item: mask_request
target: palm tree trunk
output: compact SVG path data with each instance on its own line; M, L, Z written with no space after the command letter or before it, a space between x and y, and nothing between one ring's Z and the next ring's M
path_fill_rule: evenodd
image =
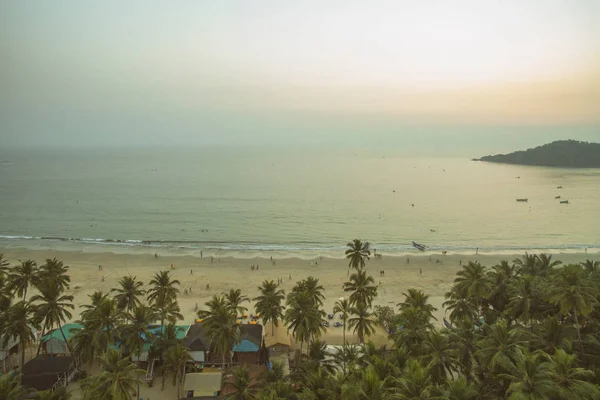
M59 329L64 340L70 355L72 356L72 351L70 345L67 340L62 329L62 326L59 318L58 323Z
M42 334L40 337L40 338L37 351L36 357L39 356L39 352L40 354L42 344L41 339L45 334L46 327L44 326L43 325Z
M25 362L25 343L22 339L24 338L20 338L21 352L21 368L22 368Z
M24 301L26 300L27 288L26 286L24 289L23 301Z
M583 354L583 348L581 339L580 328L579 324L578 319L577 313L575 309L573 309L574 318L576 327L578 340L580 349L580 350Z
M300 354L298 360L296 360L296 367L298 367L300 360L302 356L303 342L302 340L300 343Z
M346 318L344 318L343 321L344 325L343 326L343 370L344 376L346 373Z

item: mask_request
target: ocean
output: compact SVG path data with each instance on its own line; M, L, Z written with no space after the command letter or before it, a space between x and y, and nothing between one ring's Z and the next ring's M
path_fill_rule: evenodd
M586 247L591 253L600 250L600 169L565 169L503 165L471 161L467 158L415 157L386 149L378 151L244 147L233 147L58 150L54 149L4 150L0 153L0 247L25 247L91 251L152 252L170 251L240 256L312 257L317 255L342 257L346 242L355 238L366 240L381 254L413 254L412 241L428 245L428 252L472 253L478 248L481 253L516 253L528 251L580 252ZM569 200L570 204L560 204L556 196ZM517 202L516 198L527 198L528 202Z

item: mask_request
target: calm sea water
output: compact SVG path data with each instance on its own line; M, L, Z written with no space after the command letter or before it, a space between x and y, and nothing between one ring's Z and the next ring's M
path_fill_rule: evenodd
M341 255L346 241L357 237L369 240L378 251L385 253L410 253L412 240L428 245L432 251L471 252L477 247L483 252L516 252L528 249L575 251L585 248L600 248L600 170L526 167L473 162L462 158L411 158L383 150L379 154L348 151L240 148L91 150L78 151L38 150L3 151L0 158L0 246L46 246L71 248L101 246L135 249L154 247L180 248L193 252L201 250L223 254ZM528 198L528 203L516 203L517 197ZM559 204L558 195L571 204Z

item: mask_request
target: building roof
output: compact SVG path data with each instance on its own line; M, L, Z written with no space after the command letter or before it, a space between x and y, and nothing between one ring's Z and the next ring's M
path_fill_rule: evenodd
M236 352L258 352L260 348L260 347L251 341L243 339L239 343L234 345L233 347L233 351Z
M51 388L58 380L58 375L69 371L73 363L73 358L69 356L59 357L48 357L46 356L33 359L24 364L21 371L22 373L22 381L23 385L34 388L38 390L46 390Z
M185 338L188 331L190 327L190 325L177 325L175 326L176 330L176 339L181 340ZM153 335L158 335L162 333L166 330L167 327L165 326L162 327L162 331L160 325L152 325L148 327L148 329ZM145 334L140 335L145 342L147 339Z
M64 337L68 340L76 333L83 328L83 325L76 323L69 323L62 326L62 332L64 333ZM45 342L51 339L55 339L60 341L64 341L63 335L61 333L61 329L55 329L50 331L41 338L41 342Z
M204 351L208 350L208 340L206 336L205 331L202 324L194 324L188 330L183 343L187 347L192 351Z
M212 373L189 373L185 375L184 388L184 392L193 391L195 396L215 396L221 389L222 374L220 372Z
M240 327L240 341L248 341L254 344L259 348L262 347L263 341L263 329L262 325L258 324L241 324ZM235 352L235 346L234 349Z
M273 326L272 322L265 326L264 340L266 348L277 345L291 346L290 337L286 327L284 325L280 320L278 326Z
M263 332L262 325L240 324L240 343L233 346L233 351L256 352L262 347L263 340L262 333ZM192 325L187 332L184 341L184 345L192 351L204 351L209 350L209 341L207 337L206 332L202 323Z

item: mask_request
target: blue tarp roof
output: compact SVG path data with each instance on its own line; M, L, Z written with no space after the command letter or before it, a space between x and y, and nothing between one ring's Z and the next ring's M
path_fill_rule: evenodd
M259 347L255 344L248 340L241 340L238 344L234 345L233 350L235 352L255 352L259 351Z

